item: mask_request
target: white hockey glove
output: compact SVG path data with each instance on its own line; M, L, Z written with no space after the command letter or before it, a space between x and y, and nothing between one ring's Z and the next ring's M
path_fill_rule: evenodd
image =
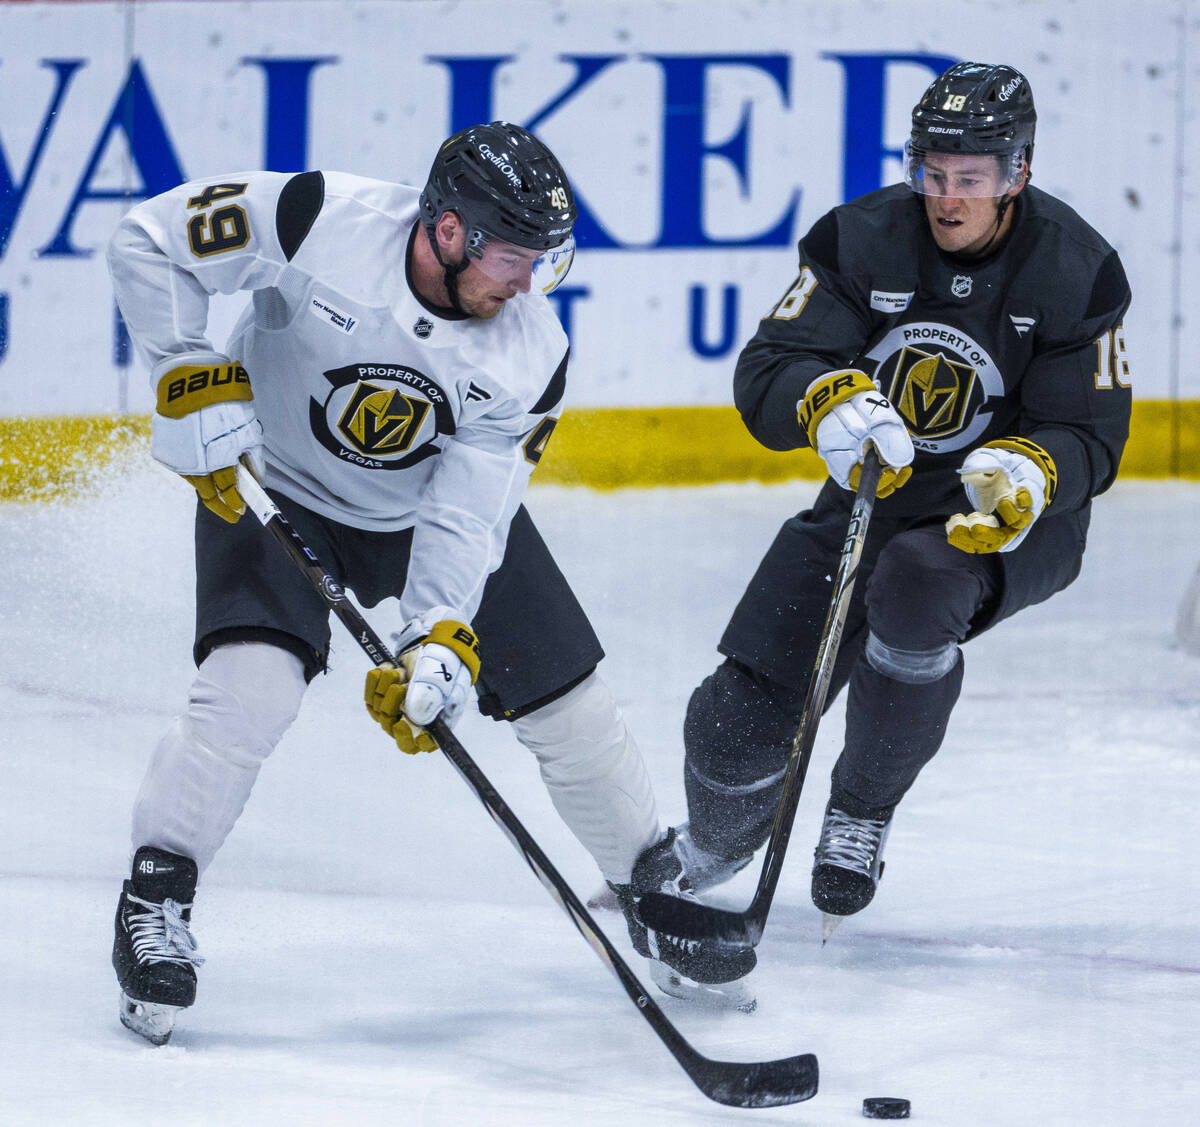
M948 543L967 553L980 554L1012 551L1022 542L1034 522L1052 500L1057 483L1055 464L1049 454L1035 443L1019 438L1002 438L986 444L970 453L959 470L968 499L975 511L966 515L956 514L946 522Z
M480 668L477 639L470 627L458 622L446 620L435 624L426 639L401 654L399 668L371 669L366 678L365 699L368 712L396 742L400 749L409 754L436 750L437 744L424 728L440 715L449 726L455 724L463 711Z
M242 454L248 454L255 468L259 468L262 428L253 408L253 396L246 370L238 363L214 353L195 352L174 356L159 366L164 369L157 382L157 403L152 425L152 454L156 460L186 479L198 492L203 503L215 514L234 524L245 510L245 504L236 487L236 464Z
M798 420L807 433L810 444L824 460L834 481L842 487L853 490L857 488L867 443L872 443L878 452L882 468L876 495L885 498L904 484L910 476L914 449L907 427L902 418L865 373L853 368L829 373L814 382L798 405Z

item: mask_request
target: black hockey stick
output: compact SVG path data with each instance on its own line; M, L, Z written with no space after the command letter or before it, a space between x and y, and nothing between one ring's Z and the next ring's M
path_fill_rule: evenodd
M749 907L739 913L657 892L647 893L638 901L638 914L648 927L672 935L693 938L716 938L733 947L755 946L759 941L774 897L839 648L870 518L873 510L881 466L874 447L868 445L848 525L833 592L788 764L757 887Z
M819 1063L813 1054L802 1054L783 1059L761 1062L732 1062L709 1059L694 1049L655 1003L558 871L444 722L439 717L428 728L441 749L537 877L599 957L608 966L639 1011L698 1088L708 1097L722 1104L746 1108L785 1105L809 1099L817 1092ZM239 492L258 520L270 531L378 668L396 664L391 653L335 580L329 574L244 465L237 470Z

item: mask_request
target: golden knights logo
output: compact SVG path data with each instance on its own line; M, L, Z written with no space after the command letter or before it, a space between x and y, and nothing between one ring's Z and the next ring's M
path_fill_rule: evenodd
M402 469L438 453L437 437L455 433L455 424L446 395L440 386L418 371L402 365L385 363L358 363L323 373L332 386L324 403L310 399L310 424L317 440L339 459L370 469Z
M359 382L338 422L338 431L363 453L370 455L385 455L402 452L411 447L430 408L429 402L414 395L406 394L394 387L381 386L370 382Z
M961 427L963 415L970 401L976 374L974 368L958 359L948 357L944 351L910 346L906 346L897 357L891 385L899 391L899 399L895 399L895 392L889 393L914 432L933 437L951 433Z
M873 375L876 383L906 421L917 449L938 453L971 447L986 429L992 416L985 406L988 400L1004 395L1003 377L989 355L977 342L954 327L940 323L920 322L897 325L865 354L874 362Z

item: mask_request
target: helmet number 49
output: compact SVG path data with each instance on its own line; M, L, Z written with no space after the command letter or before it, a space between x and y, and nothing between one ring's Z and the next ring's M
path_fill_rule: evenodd
M562 210L567 210L569 206L567 194L564 187L557 186L552 189L550 196L551 207Z
M960 94L958 95L948 95L942 107L944 110L953 111L961 111L964 107L966 100L966 95Z

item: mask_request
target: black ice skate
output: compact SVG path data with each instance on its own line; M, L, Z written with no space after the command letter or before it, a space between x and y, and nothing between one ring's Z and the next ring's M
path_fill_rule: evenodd
M753 853L737 858L727 858L711 853L697 845L691 837L689 823L685 822L676 828L676 850L693 893L703 892L728 880L747 866L753 858ZM588 909L622 910L621 902L611 886L606 883L586 900Z
M827 806L820 837L815 853L811 892L814 904L822 913L822 943L826 942L844 917L860 912L871 902L884 868L882 853L890 828L894 807L871 810L859 808L860 817L850 814L832 796Z
M671 828L663 838L643 852L634 866L632 885L612 885L626 919L635 950L650 960L650 975L655 984L667 994L723 1008L734 1008L749 1013L757 1006L754 995L745 979L757 964L754 948L732 949L713 940L689 939L647 929L636 915L636 898L647 891L658 891L688 899L695 899L678 853L676 831Z
M141 847L134 856L131 879L125 881L116 914L112 961L121 988L120 1019L123 1025L158 1046L170 1039L177 1011L194 1003L197 981L195 967L203 963L188 926L197 878L197 867L192 859L150 847Z

